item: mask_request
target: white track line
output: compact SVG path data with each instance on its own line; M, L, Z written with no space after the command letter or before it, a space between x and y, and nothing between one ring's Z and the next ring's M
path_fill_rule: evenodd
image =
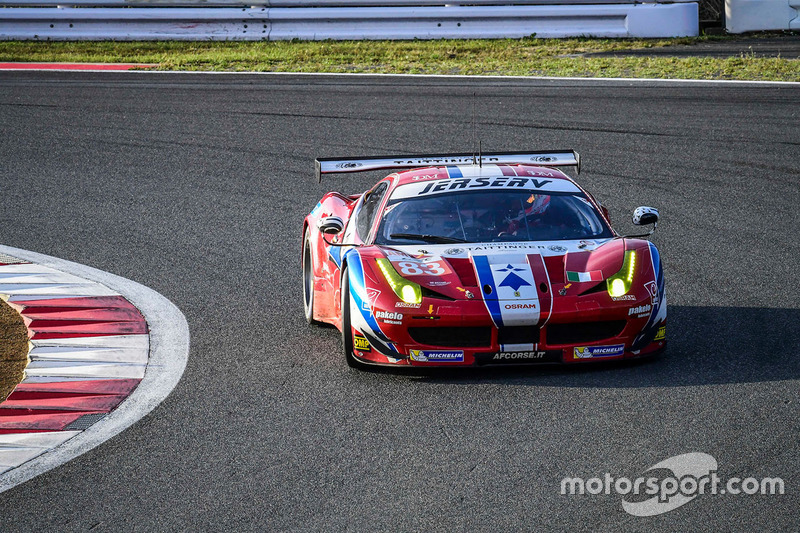
M282 76L372 77L415 78L478 80L556 81L587 82L642 83L675 85L676 84L717 84L740 85L800 85L800 82L788 81L740 80L667 79L651 78L558 77L548 76L476 75L420 74L366 73L287 72L221 71L180 71L134 70L121 71L113 70L37 69L24 69L0 68L0 71L29 72L67 72L129 74L182 75L231 75Z
M60 465L92 449L133 424L155 408L176 386L186 366L189 349L189 329L185 318L178 308L168 300L153 290L130 280L83 265L32 252L0 245L0 252L25 260L99 283L123 296L139 309L149 326L149 360L142 380L133 392L117 407L86 430L79 432L59 432L58 440L64 438L63 443L40 455L41 448L49 447L48 443L40 440L57 438L51 435L40 434L29 437L14 437L23 440L32 449L21 451L36 457L16 468L4 471L2 453L0 453L0 493ZM132 372L139 373L142 366L134 363L129 365ZM41 341L42 345L69 345L56 341ZM34 366L64 363L45 361L31 364ZM43 376L29 381L47 381L48 377Z

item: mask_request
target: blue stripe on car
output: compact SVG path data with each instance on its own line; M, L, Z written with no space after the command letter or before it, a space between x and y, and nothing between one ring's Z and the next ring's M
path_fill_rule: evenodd
M337 246L330 246L328 249L328 254L331 259L337 267L341 268L341 247Z
M449 177L452 178L460 178L464 176L459 168L460 167L455 166L448 166L446 167Z
M638 350L644 348L654 340L659 326L657 319L662 305L665 305L664 288L664 281L659 252L653 243L648 243L651 257L651 263L656 283L657 293L658 299L656 304L652 306L651 314L646 325L631 345L631 350Z
M397 351L394 345L382 331L377 321L373 315L369 305L366 306L368 310L364 309L364 300L366 293L364 271L361 257L356 249L350 249L347 253L347 258L348 272L350 283L350 295L357 307L362 317L375 337L385 342L395 351Z
M483 256L473 256L472 258L480 286L479 290L482 292L484 302L496 327L502 327L503 323L501 310L499 302L497 298L497 289L495 285L492 272L487 257ZM491 292L488 296L483 288L486 284L491 288Z

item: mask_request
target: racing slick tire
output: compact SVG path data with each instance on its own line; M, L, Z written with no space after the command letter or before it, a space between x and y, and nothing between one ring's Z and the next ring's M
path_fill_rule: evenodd
M302 266L303 284L303 294L304 312L307 322L312 325L320 325L321 323L313 318L314 294L313 256L312 248L309 236L309 231L307 228L303 240Z
M341 292L341 324L342 344L347 364L352 368L363 369L368 366L356 359L354 354L353 337L350 315L351 311L350 298L350 290L348 270L346 265L342 271Z

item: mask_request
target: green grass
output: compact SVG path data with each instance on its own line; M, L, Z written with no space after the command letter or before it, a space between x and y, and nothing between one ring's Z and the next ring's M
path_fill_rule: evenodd
M152 63L159 70L266 71L292 72L385 73L550 76L675 78L800 81L800 60L760 57L750 54L724 58L694 57L689 58L644 56L592 57L585 54L667 46L681 44L688 45L731 37L704 36L696 38L664 39L535 39L400 41L178 42L0 42L0 61L63 62Z
M27 330L21 315L2 300L0 300L0 402L4 401L6 398L21 381L24 377L24 370L28 361L28 340Z

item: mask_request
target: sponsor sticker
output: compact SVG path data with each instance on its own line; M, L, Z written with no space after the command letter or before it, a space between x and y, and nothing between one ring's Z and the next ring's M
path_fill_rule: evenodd
M372 306L374 306L376 300L381 293L381 291L373 288L366 288L366 294L367 298L362 302L362 309L366 311L370 310Z
M651 301L652 305L657 305L659 300L658 297L658 292L657 285L655 281L651 281L644 284L651 296Z
M396 302L395 305L396 308L406 308L419 309L421 306L421 304L408 303L404 302Z
M358 162L342 162L335 164L336 168L343 169L349 169L358 168L362 166L363 166L363 164Z
M377 310L379 311L375 311L375 317L382 322L399 325L402 324L403 314L398 312L384 311Z
M544 358L548 353L545 351L523 351L519 352L501 352L495 353L492 359L495 361L526 360L536 360Z
M368 352L371 351L370 345L366 338L362 336L354 335L354 347L356 350Z
M499 176L494 178L483 177L473 178L463 178L448 180L442 180L436 183L429 183L416 195L422 195L453 190L483 188L530 188L541 189L552 183L552 180L541 180L533 178Z
M409 352L410 357L413 361L428 362L464 362L464 351L437 351L415 350L411 349Z
M504 351L489 353L479 353L475 354L475 360L478 365L484 365L489 364L493 365L514 364L547 363L559 363L563 361L563 350L551 350L547 351L535 350L517 350L515 351Z
M657 331L657 333L654 339L654 341L660 341L665 339L665 332L666 326L661 326Z
M628 294L626 295L615 297L611 297L613 301L635 301L636 297L632 294Z
M573 354L575 359L584 359L604 357L610 357L623 355L624 351L624 344L618 344L620 345L598 346L574 347Z
M504 308L508 310L517 309L536 309L537 305L533 303L521 303L519 304L506 304L505 303Z
M392 199L403 199L450 192L469 191L483 191L493 189L531 191L564 192L580 192L577 186L569 180L555 179L555 175L550 175L546 172L534 172L529 176L491 176L463 177L457 168L452 174L450 179L422 180L398 186L392 194Z
M634 315L638 315L650 313L652 306L648 304L638 306L629 308L628 316Z

